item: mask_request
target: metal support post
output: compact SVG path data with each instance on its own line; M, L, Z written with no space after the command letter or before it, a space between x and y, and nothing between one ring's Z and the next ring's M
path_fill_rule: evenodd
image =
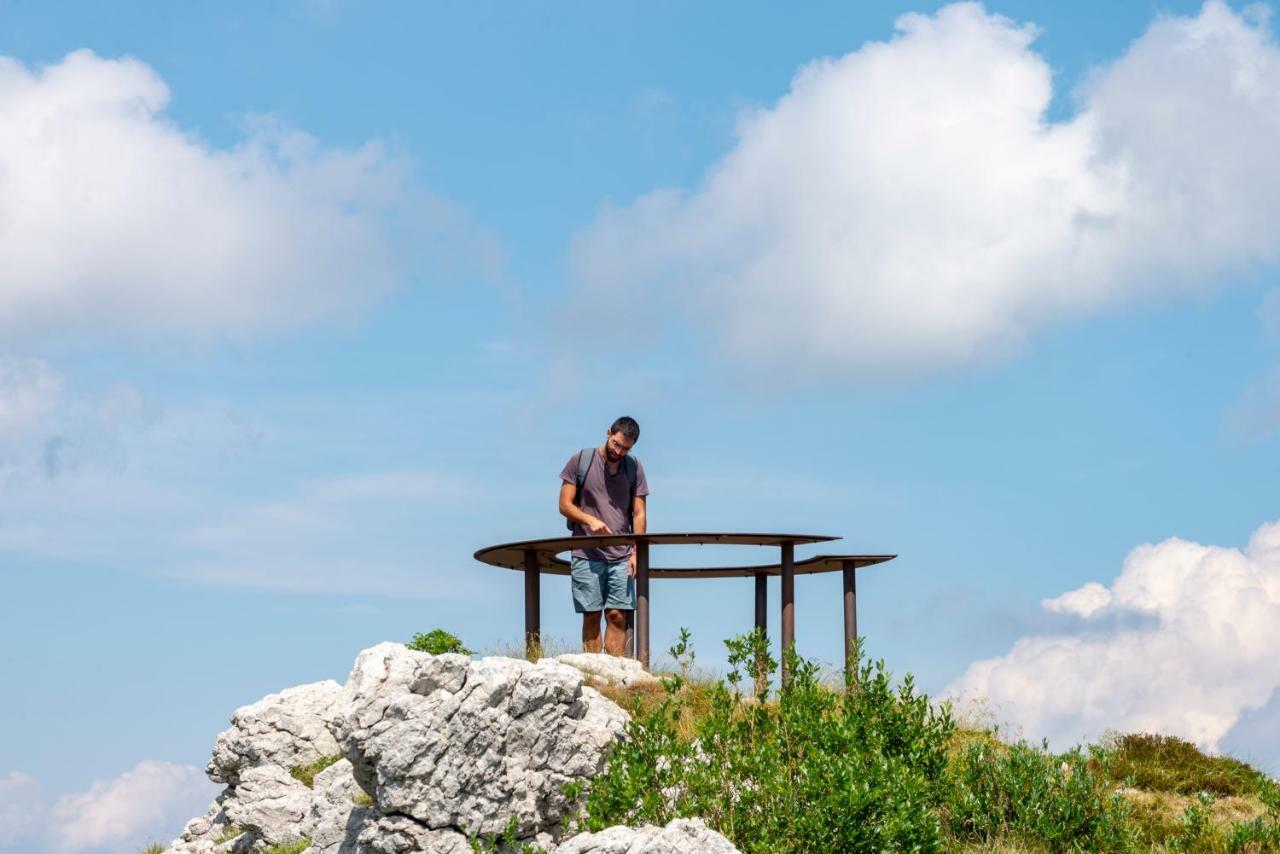
M842 565L843 585L844 647L846 678L847 684L852 685L857 677L856 667L857 661L853 650L858 638L856 606L856 561L844 561Z
M636 543L637 570L635 582L636 594L635 638L637 657L647 670L650 663L649 578L649 543L643 539Z
M795 623L794 612L794 543L790 541L781 543L781 651L783 658L783 685L789 682L790 675L786 666L786 658L788 651L793 647Z
M536 550L526 549L524 553L525 609L525 654L528 659L541 655L540 628L540 573Z
M755 603L754 626L764 634L767 634L767 574L762 572L754 573L755 595Z

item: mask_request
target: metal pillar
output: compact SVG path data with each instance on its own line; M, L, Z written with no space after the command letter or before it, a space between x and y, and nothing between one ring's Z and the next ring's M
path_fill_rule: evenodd
M767 573L754 573L755 593L755 603L754 626L763 633L767 634Z
M781 621L780 625L781 641L781 650L783 658L783 683L789 682L790 675L786 666L786 652L794 646L794 543L790 541L781 543Z
M531 658L541 653L540 632L540 572L536 551L528 548L524 551L525 611L525 656Z
M640 539L636 544L637 569L635 582L636 594L635 634L636 656L645 668L649 668L650 658L649 584L649 542Z
M843 585L844 645L846 683L852 685L857 676L856 667L857 662L854 653L854 646L858 638L856 606L856 561L844 561L842 565Z

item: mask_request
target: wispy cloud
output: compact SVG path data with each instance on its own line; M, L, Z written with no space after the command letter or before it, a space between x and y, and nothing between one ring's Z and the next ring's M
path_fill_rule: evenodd
M477 490L466 482L422 472L388 472L331 478L313 482L281 499L259 502L180 533L167 575L190 581L253 588L313 593L336 593L448 599L466 598L483 594L472 573L442 560L448 538L445 529L428 521L441 518L446 508L476 504Z
M1247 386L1239 401L1227 412L1226 419L1227 427L1235 437L1245 442L1258 442L1266 439L1280 430L1280 366L1272 368Z
M1078 93L1076 116L1056 123L1046 118L1054 93L1051 67L1032 47L1037 31L968 2L898 19L896 38L802 67L781 100L741 116L736 144L693 189L659 189L626 206L607 208L575 242L572 265L584 290L629 305L627 328L654 338L671 333L671 316L682 317L738 370L796 380L817 376L895 377L1007 356L1045 325L1128 300L1200 287L1233 270L1280 259L1280 167L1273 153L1280 145L1280 51L1262 19L1211 1L1194 17L1161 17L1114 63L1098 69Z
M275 424L227 401L209 400L172 407L147 399L133 386L115 386L100 392L79 389L42 363L23 363L20 379L0 389L20 425L0 435L0 494L6 511L0 519L0 552L223 586L308 593L457 598L480 593L468 572L470 552L457 532L468 507L484 504L478 481L408 467L325 474L324 466L309 466L310 475L263 476L261 467L278 465L316 437L295 424Z

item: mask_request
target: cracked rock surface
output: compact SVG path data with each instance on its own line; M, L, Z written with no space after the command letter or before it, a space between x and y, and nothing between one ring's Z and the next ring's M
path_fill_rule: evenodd
M570 653L556 656L551 660L566 664L587 674L589 683L595 685L631 686L657 684L660 680L646 670L638 660L600 653Z
M236 710L231 719L231 727L218 736L206 773L214 782L237 785L242 769L271 766L287 769L307 765L321 758L340 752L327 726L335 711L334 706L342 695L342 686L331 680L293 687Z
M362 651L345 686L330 681L288 689L235 711L229 729L218 736L207 773L227 786L205 814L192 820L167 851L177 854L242 854L307 837L311 854L406 854L420 852L470 854L472 837L501 835L514 820L518 838L551 852L603 834L588 834L558 843L576 806L563 793L564 783L592 778L603 770L609 748L623 736L627 713L587 685L583 671L562 662L426 654L391 642ZM316 775L310 788L289 771L340 755L344 757ZM634 851L732 851L728 848L639 848ZM634 831L650 842L669 832L661 827ZM610 828L605 843L627 829ZM574 851L613 851L596 845Z
M636 828L615 826L596 833L583 833L568 839L556 849L556 854L740 854L737 848L718 832L708 829L701 819L676 819L665 827L647 826Z
M407 816L432 829L453 828L484 836L499 833L514 819L520 838L556 832L575 807L561 791L566 783L592 778L603 770L608 748L621 737L628 717L620 708L583 683L582 672L554 660L531 664L522 660L496 657L474 660L458 655L429 656L396 644L384 644L362 652L348 683L344 711L333 724L334 735L354 767L357 781L374 799L381 814Z

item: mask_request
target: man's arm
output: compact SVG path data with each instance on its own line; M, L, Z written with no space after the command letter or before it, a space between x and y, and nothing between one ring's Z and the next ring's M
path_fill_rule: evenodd
M559 499L559 513L572 521L582 525L593 535L607 535L613 533L603 521L587 513L574 504L574 500L576 489L574 484L562 481Z
M632 527L633 533L642 534L647 533L647 522L646 511L647 497L636 495L633 500L633 522ZM636 573L637 554L633 544L629 562L629 573L633 578Z

